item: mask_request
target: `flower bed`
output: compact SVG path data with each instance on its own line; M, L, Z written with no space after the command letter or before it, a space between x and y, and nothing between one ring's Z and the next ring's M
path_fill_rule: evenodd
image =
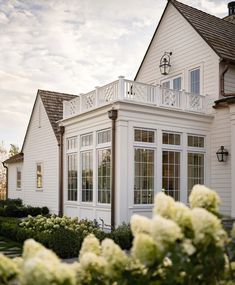
M195 285L204 284L214 285L219 284L234 284L235 276L235 225L230 236L227 235L223 228L220 220L217 216L219 199L216 193L206 188L205 195L209 194L210 203L202 203L206 208L201 207L200 189L196 188L192 190L193 204L190 199L191 209L160 192L156 197L154 211L152 219L136 215L132 216L131 227L134 237L133 245L131 251L128 255L116 244L110 239L105 239L101 242L92 234L85 238L79 256L79 261L72 264L62 264L55 254L31 239L25 242L22 258L12 260L0 255L0 284L7 285L11 284L26 285L51 285L80 285L97 284L101 285L116 284L135 285L152 284L166 285L175 284L191 284Z

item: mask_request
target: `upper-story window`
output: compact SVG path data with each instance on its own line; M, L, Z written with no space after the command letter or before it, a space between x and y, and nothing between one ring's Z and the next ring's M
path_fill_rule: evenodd
M198 68L194 69L189 71L190 89L189 91L192 93L200 94L200 69Z
M98 144L102 144L111 142L111 130L107 129L109 130L99 131L98 134Z
M162 82L162 86L165 88L176 90L181 90L182 88L182 78L181 76L177 76L172 78L165 80L167 81Z
M16 187L17 189L21 189L21 179L22 173L21 168L17 167L16 172Z

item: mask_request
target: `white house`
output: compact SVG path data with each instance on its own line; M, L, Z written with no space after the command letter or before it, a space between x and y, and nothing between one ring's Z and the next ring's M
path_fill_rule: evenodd
M5 162L8 167L8 197L22 197L25 203L37 205L48 205L52 211L83 218L102 220L104 224L114 226L124 221L128 222L133 213L139 213L147 216L151 215L154 195L163 189L177 200L187 203L190 190L194 184L204 184L216 190L222 199L221 210L223 214L235 217L235 174L235 136L235 2L229 4L229 16L221 19L174 0L169 0L134 80L128 80L121 76L115 81L85 94L76 96L39 91L24 142L20 162L11 159ZM223 161L218 161L216 152L223 149ZM61 132L57 131L56 121ZM46 103L49 97L50 105Z

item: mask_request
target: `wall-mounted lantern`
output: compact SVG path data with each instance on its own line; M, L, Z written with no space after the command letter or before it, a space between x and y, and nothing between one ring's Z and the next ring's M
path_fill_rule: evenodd
M168 75L170 70L171 65L170 62L170 57L172 54L172 52L165 52L163 56L162 56L160 60L160 64L159 67L162 75Z
M227 160L228 155L228 151L223 147L225 146L221 146L219 150L216 152L217 158L219 162L226 162Z

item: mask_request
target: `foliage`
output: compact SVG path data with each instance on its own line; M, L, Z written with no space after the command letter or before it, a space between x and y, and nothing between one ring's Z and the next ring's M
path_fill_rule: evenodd
M91 284L106 285L110 284L121 285L146 284L153 285L174 285L187 284L200 285L207 284L214 285L218 284L225 285L234 284L235 276L235 265L234 261L235 255L235 224L230 236L225 233L218 217L204 208L199 208L196 202L192 210L181 204L161 193L156 196L153 218L151 219L135 215L131 218L131 227L134 238L130 254L126 254L113 240L105 238L101 243L92 233L85 238L80 252L79 261L72 264L61 263L54 253L32 240L25 241L22 259L12 260L8 259L4 264L6 273L13 272L16 284L21 285L47 285L52 284L57 285L86 285ZM59 234L55 237L69 238L74 243L73 237L64 232L65 227L61 227L52 232ZM197 196L197 191L194 191L195 201L201 201ZM12 271L11 267L18 269ZM213 197L212 192L208 197ZM202 194L198 191L198 196ZM61 242L60 238L57 244Z
M130 227L130 225L124 223L118 227L108 235L106 236L109 237L117 244L123 249L129 250L130 249L132 245L133 237Z
M17 217L19 218L26 217L29 215L35 216L40 214L47 215L49 214L49 209L46 207L40 207L24 206L21 199L8 199L0 201L0 216L9 217Z
M10 144L9 157L11 157L19 153L19 147L18 146L14 144Z
M6 170L3 165L2 162L6 160L8 156L7 151L5 147L3 142L1 142L0 145L0 196L1 194L0 199L2 199L2 195L4 194L5 196L6 188Z

